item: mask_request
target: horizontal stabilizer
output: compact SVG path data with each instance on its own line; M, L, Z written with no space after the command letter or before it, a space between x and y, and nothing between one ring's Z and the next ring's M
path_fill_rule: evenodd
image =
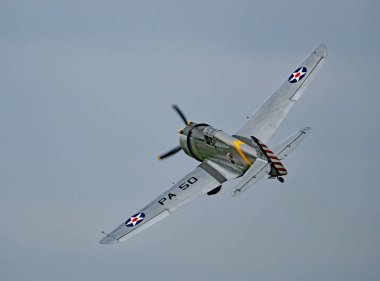
M305 127L287 138L275 146L274 152L280 160L281 160L287 157L296 147L302 143L306 136L310 133L311 129L310 127Z
M257 158L253 165L250 167L242 177L240 181L237 185L233 190L231 195L235 197L252 186L264 177L269 175L271 170L271 164L268 162L259 158Z

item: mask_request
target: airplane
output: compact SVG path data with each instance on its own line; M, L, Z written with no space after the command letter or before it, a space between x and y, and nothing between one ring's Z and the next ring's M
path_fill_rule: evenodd
M284 177L288 173L282 162L304 139L311 132L309 127L302 128L281 142L272 150L266 145L292 108L297 102L312 79L325 62L327 55L327 47L321 44L300 64L280 86L246 122L234 135L230 135L205 123L196 123L188 121L181 109L175 104L173 108L185 124L184 128L179 130L180 144L157 158L165 159L182 150L189 156L200 162L198 166L158 197L143 208L139 210L120 224L116 229L109 233L102 232L105 236L98 242L102 244L113 244L124 241L168 216L190 202L205 195L211 196L217 194L221 189L223 183L232 179L241 178L232 191L232 196L236 197L251 187L263 178L276 179L283 183Z

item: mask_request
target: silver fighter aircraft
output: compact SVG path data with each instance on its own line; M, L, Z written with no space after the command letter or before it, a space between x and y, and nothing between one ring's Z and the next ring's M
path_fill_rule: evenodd
M282 162L304 139L310 131L309 127L303 128L280 143L272 150L266 145L292 108L299 99L306 87L326 60L327 50L324 45L319 45L290 75L279 87L234 135L230 135L207 124L189 122L178 106L172 105L187 126L179 131L181 144L158 158L164 159L182 150L188 155L201 163L196 168L154 200L121 223L116 229L109 233L102 232L105 236L98 243L105 244L111 244L124 241L173 213L186 204L204 195L213 195L219 192L224 182L241 177L240 182L233 188L232 196L237 196L263 178L277 179L282 183L287 172Z

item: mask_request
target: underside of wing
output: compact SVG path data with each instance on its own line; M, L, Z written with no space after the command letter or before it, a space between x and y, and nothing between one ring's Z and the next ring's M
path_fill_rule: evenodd
M222 175L212 167L206 163L202 163L198 167L183 178L169 189L146 206L130 217L128 218L113 231L100 240L99 243L104 244L112 244L124 241L166 217L188 203L220 187L222 183L226 181L223 175Z
M239 138L243 140L248 140L252 136L254 136L266 143L268 142L302 94L304 90L311 80L315 75L320 67L324 64L327 54L327 48L323 45L319 45L289 77L287 80L285 80L275 93L268 99L264 103L240 129L234 134Z

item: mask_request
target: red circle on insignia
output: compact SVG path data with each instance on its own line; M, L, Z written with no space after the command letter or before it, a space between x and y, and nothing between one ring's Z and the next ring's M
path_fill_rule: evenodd
M139 224L144 220L145 216L145 214L143 213L138 213L136 214L135 214L126 220L128 221L125 222L125 226L129 227L133 227Z
M293 72L288 79L289 82L291 83L295 83L301 80L305 76L307 72L307 68L305 67L300 67Z

